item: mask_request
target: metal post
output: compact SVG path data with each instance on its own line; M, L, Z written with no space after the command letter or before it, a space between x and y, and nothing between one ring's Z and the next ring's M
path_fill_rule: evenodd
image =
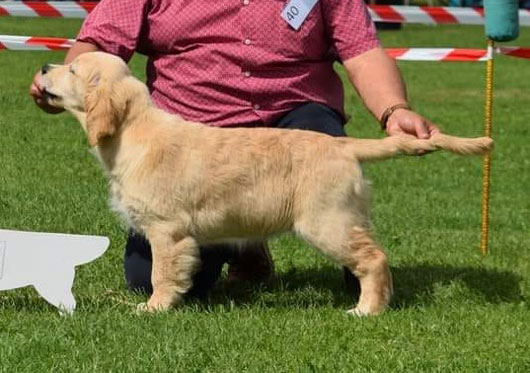
M488 250L489 222L489 209L490 187L490 180L491 158L490 151L484 155L483 164L482 193L482 213L481 236L480 248L483 256L487 256ZM494 68L494 55L493 51L494 47L494 41L490 39L488 42L488 59L486 62L486 84L485 107L485 136L491 137L492 123L493 86Z

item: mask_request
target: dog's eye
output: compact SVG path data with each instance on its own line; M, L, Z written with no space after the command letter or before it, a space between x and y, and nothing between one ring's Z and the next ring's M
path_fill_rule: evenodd
M75 72L71 66L69 69L69 72L74 75L76 75Z

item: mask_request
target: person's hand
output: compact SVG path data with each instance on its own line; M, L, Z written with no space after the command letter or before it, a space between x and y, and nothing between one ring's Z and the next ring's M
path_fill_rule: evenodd
M35 74L29 90L29 93L33 98L38 107L40 107L44 111L51 114L56 114L60 113L64 111L64 109L58 108L48 105L44 97L44 92L41 80L42 76L40 71Z
M396 109L390 116L387 121L386 132L389 136L401 135L405 134L414 136L420 139L429 139L431 136L440 132L439 128L431 122L411 110L403 109Z

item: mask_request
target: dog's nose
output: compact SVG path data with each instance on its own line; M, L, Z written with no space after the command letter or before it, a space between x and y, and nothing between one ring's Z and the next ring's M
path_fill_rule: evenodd
M41 67L41 74L43 75L47 73L50 69L50 65L48 64L46 64Z

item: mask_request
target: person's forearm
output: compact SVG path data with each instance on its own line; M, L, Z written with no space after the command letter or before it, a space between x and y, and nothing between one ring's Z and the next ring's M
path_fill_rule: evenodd
M84 53L97 51L99 50L97 46L89 43L76 41L68 51L65 57L64 61L65 65L69 63L79 55Z
M376 48L348 60L344 62L344 66L352 83L366 106L379 121L387 108L397 104L407 103L407 97L405 85L398 68L393 59L388 56L384 50L380 48Z

